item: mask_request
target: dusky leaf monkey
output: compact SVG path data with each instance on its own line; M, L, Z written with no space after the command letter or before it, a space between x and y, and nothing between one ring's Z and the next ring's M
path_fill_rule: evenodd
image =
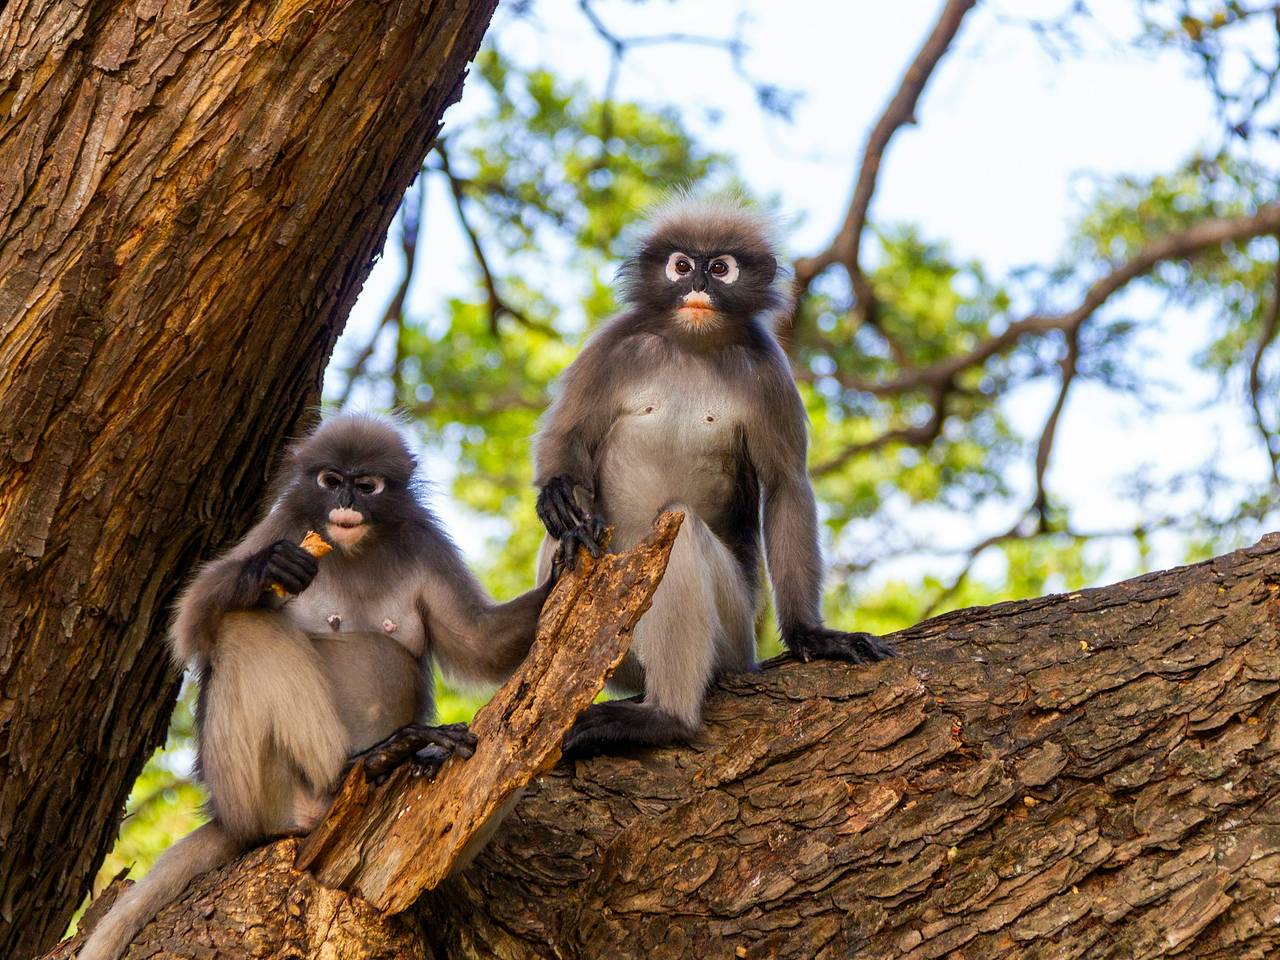
M658 209L637 249L620 270L626 310L593 334L564 375L535 440L536 507L548 533L540 554L540 570L546 571L557 553L569 564L579 545L598 555L604 524L615 527L609 550L625 550L640 540L660 510L682 510L686 516L651 607L637 625L629 653L612 680L614 690L644 694L642 702L614 701L588 707L565 739L566 754L587 754L620 744L662 744L688 739L698 728L707 685L719 674L753 668L762 544L783 642L796 656L868 663L893 655L892 648L869 634L842 632L824 627L820 610L822 567L815 503L806 466L807 417L788 363L772 329L775 315L789 305L768 220L730 198L702 201L681 197Z
M177 604L169 639L175 659L199 676L197 772L208 789L210 821L171 847L146 876L128 890L97 926L80 951L80 960L115 960L145 923L195 877L267 838L307 832L319 821L350 758L364 751L375 775L423 746L418 763L433 768L452 752L470 756L474 739L462 724L433 728L432 663L464 681L500 682L518 667L532 641L550 581L506 604L494 603L462 561L459 551L416 495L416 462L396 427L385 419L344 414L329 420L291 451L282 483L266 516L230 552L202 567ZM321 531L336 550L319 562L297 544L308 530ZM281 600L273 583L292 596Z

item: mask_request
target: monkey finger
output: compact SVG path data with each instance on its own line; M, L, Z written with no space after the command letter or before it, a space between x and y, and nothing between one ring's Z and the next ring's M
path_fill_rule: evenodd
M576 567L576 545L569 534L560 539L556 549L556 561L564 570L573 571Z
M269 574L267 579L270 584L277 584L289 594L297 595L304 591L309 584L311 580L304 580L288 573L281 573L277 574Z
M288 586L305 587L315 578L315 572L304 570L293 564L286 562L279 562L274 558L267 566L267 575L270 580Z
M562 530L571 531L581 524L576 506L567 498L562 495L558 495L553 498L552 507L556 518Z
M271 553L273 561L282 562L288 562L308 568L313 567L317 568L315 559L298 544L286 540L282 540L273 545Z
M589 518L587 522L580 526L576 532L579 540L592 556L597 559L603 554L603 548L600 542L603 536L604 524L595 518Z
M549 499L544 491L539 497L536 506L536 513L539 519L543 524L549 535L556 539L560 538L565 532L562 525L552 509Z

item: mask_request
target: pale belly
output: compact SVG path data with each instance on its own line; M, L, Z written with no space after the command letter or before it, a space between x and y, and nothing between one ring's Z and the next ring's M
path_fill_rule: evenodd
M615 422L605 443L599 471L601 505L605 516L616 528L614 546L626 548L647 532L655 515L665 506L682 502L715 528L735 483L741 420L729 393L712 390L684 390L656 385L636 392L625 404L623 415Z
M341 591L329 588L319 576L310 587L285 605L284 611L292 623L308 634L321 635L380 634L397 642L414 658L421 656L424 644L424 628L415 604L414 592L410 589L389 590L377 596L356 598L344 596Z

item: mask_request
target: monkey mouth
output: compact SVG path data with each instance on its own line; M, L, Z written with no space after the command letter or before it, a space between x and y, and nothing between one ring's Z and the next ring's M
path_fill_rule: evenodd
M714 325L719 321L720 313L713 306L709 295L703 292L694 291L686 294L676 312L677 318L687 326L693 329L698 329Z
M367 526L364 516L358 511L345 508L338 508L330 511L326 529L330 539L339 546L348 550L355 546L364 536L367 530Z

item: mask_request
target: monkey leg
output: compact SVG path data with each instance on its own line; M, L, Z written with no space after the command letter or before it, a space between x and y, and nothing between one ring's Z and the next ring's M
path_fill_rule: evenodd
M580 717L566 737L564 753L573 757L597 752L614 744L660 745L689 739L699 729L702 703L709 683L717 674L748 669L754 664L754 599L737 562L727 547L688 506L676 503L663 509L684 512L685 518L651 605L635 628L631 649L610 686L617 690L644 690L643 702L612 702L592 705Z
M320 818L348 754L349 738L338 711L332 684L314 645L280 613L257 611L224 616L202 685L199 739L201 773L210 793L214 813L231 835L246 842L277 835L307 831Z

